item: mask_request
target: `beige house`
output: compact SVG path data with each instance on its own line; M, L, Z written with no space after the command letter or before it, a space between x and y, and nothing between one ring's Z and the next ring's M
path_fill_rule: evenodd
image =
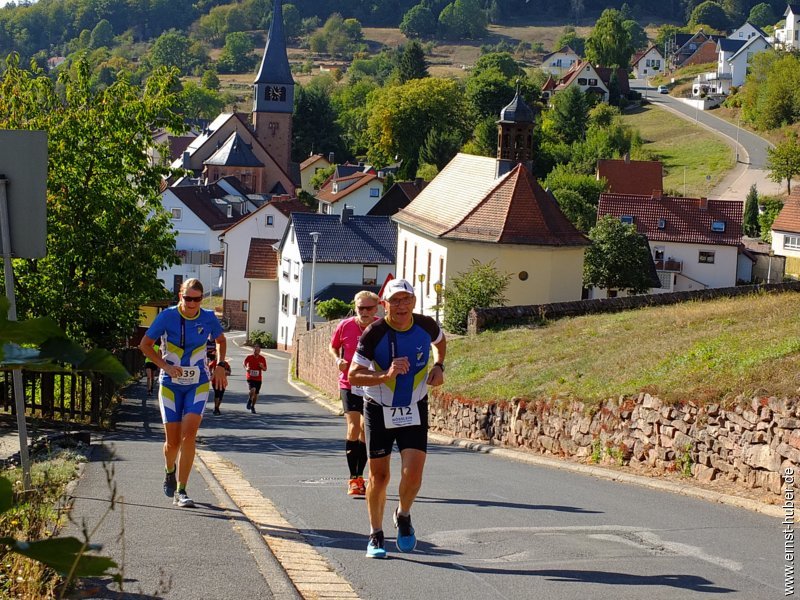
M796 187L786 200L778 216L773 223L771 230L771 254L786 257L785 268L785 274L793 278L800 278L800 191Z
M430 315L437 302L434 284L441 281L446 287L448 278L469 271L475 258L484 264L493 261L499 270L513 274L506 295L507 305L524 305L581 299L583 257L588 241L565 217L551 194L542 189L522 163L502 174L501 161L487 157L458 154L410 204L392 218L398 223L397 276L414 282L418 290L417 311Z
M321 154L314 154L299 164L300 171L301 189L309 194L314 195L316 191L311 184L311 180L319 170L327 168L332 164L329 159L332 155L327 158Z

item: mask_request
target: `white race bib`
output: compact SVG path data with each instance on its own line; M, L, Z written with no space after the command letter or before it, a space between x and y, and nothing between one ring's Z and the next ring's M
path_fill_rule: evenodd
M415 403L408 406L387 407L383 406L384 424L387 429L417 425L421 425L421 421L418 404Z
M251 378L252 377L256 378L260 376L261 371L257 369L252 369L248 371Z
M182 371L181 375L177 378L173 378L173 382L179 385L190 385L199 383L200 373L200 368L195 366L193 367L181 367Z

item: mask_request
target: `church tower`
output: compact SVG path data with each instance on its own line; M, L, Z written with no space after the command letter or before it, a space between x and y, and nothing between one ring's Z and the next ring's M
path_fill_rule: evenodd
M501 110L500 117L498 123L497 176L499 177L512 170L515 165L522 163L530 173L532 169L533 145L533 135L535 114L533 110L521 97L519 83L515 95L511 102Z
M274 9L264 53L259 71L254 83L253 125L256 137L263 146L287 174L291 174L292 119L294 96L294 82L288 60L282 14L282 0L274 0Z

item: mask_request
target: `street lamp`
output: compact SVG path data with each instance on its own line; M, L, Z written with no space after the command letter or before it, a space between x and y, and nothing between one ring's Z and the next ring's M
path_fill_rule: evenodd
M436 321L439 325L439 315L441 299L441 293L443 287L441 281L437 281L433 284L436 295Z
M417 276L420 283L420 314L424 314L423 289L424 290L423 284L426 278L425 273L421 273Z
M314 304L315 282L315 269L317 244L320 233L318 232L312 232L309 234L313 239L312 258L311 283L310 290L309 317L309 329L314 329L314 316L315 311Z

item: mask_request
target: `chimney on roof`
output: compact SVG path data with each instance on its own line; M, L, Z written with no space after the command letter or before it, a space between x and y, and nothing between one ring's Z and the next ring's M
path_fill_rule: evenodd
M182 155L182 166L185 170L190 168L190 152L186 151L184 151Z
M328 162L332 164L334 164L334 160L335 156L334 152L329 152L328 157Z
M341 218L341 222L342 224L346 224L348 223L350 218L353 214L353 209L345 204L345 205L342 211Z
M706 197L701 197L699 200L699 209L705 212L708 208L708 198Z

